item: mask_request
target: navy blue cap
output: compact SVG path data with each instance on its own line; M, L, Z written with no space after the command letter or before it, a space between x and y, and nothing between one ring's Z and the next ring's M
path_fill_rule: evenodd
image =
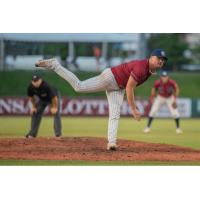
M168 73L166 71L162 71L161 74L161 76L165 76L164 77L168 76Z
M35 73L32 77L32 81L37 81L42 78L38 75L36 74Z
M156 56L160 58L165 58L167 61L168 59L166 55L166 52L162 49L156 49L152 51L151 56Z

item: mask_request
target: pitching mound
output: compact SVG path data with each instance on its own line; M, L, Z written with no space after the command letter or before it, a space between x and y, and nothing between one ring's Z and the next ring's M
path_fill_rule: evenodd
M118 140L119 149L116 151L106 151L106 145L107 143L105 139L99 138L84 138L66 137L58 139L54 138L38 138L32 139L16 138L12 139L10 138L0 139L0 159L13 159L36 160L73 160L96 161L200 161L200 151L189 148L180 147L172 145L155 144L151 143L140 142L125 140Z

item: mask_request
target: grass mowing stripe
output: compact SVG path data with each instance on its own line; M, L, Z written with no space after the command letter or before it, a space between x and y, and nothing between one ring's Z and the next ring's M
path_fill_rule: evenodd
M116 162L112 161L58 161L40 160L0 160L0 166L200 166L200 161L198 162L169 162L149 161L131 162L123 161L125 162L115 161Z

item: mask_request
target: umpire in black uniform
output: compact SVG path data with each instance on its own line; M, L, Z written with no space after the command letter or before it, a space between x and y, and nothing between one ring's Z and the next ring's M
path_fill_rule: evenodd
M33 75L32 80L30 84L27 89L27 94L32 104L31 115L32 115L31 124L31 129L27 135L25 136L28 138L32 138L37 136L37 134L40 124L43 112L48 105L52 106L50 108L51 113L54 115L54 130L56 138L61 136L61 127L60 106L60 97L59 92L55 88L51 86L46 82L38 75Z

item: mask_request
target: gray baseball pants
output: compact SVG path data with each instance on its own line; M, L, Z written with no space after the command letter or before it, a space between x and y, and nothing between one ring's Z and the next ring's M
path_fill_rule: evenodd
M39 100L36 105L37 111L37 113L35 113L32 115L31 122L31 128L28 134L29 135L35 137L37 136L38 131L40 124L43 113L45 109L48 105L50 105L49 103ZM54 131L56 137L61 136L61 125L60 108L60 96L58 96L58 111L54 116Z

